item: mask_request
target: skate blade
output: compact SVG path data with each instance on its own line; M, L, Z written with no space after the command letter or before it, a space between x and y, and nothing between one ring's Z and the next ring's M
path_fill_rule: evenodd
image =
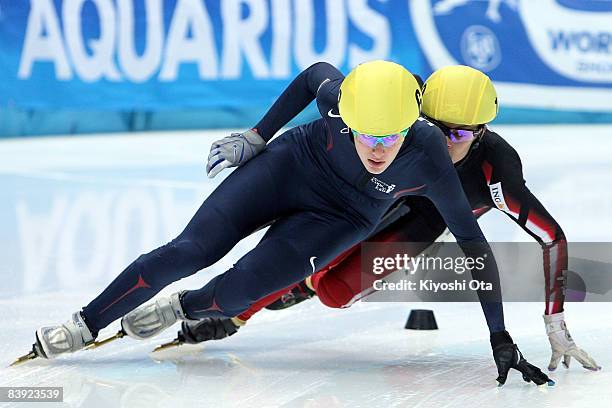
M89 350L97 348L115 340L119 339L125 336L127 334L122 330L121 330L112 336L107 338L100 341L96 341L85 347L85 350Z
M159 346L158 346L152 351L153 353L158 352L182 345L183 343L178 338L170 342L165 343Z
M8 366L10 367L14 366L19 365L27 361L34 359L38 357L37 353L33 350L29 352L29 353L18 358L11 364Z

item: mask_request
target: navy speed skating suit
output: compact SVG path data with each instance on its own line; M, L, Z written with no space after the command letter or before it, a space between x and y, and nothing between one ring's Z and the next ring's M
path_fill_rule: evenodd
M479 293L490 332L504 330L503 313L500 300L497 267L488 245L473 215L447 151L445 137L439 129L427 121L419 120L412 125L394 162L382 174L374 175L366 171L357 154L350 131L339 116L337 104L339 88L344 76L327 63L317 63L301 73L278 99L256 128L260 135L267 140L315 98L322 119L289 130L268 144L264 151L228 176L204 202L181 234L167 244L137 258L96 298L83 309L83 316L94 334L152 297L167 285L213 264L226 254L236 243L264 224L275 221L258 244L225 273L217 276L201 289L185 292L182 298L183 308L188 317L196 319L215 315L236 316L263 297L303 279L328 263L346 249L367 237L393 202L404 195L422 195L433 202L468 257L478 257L487 254L486 268L475 276L493 283L496 289L491 293Z

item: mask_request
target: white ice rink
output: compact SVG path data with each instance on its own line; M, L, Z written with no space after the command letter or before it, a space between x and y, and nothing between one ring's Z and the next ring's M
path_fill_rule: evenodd
M566 303L566 321L577 344L587 350L604 369L590 373L574 361L569 370L562 367L550 374L557 386L541 388L523 382L519 373L513 370L504 388L495 387L496 372L479 304L358 303L346 311L323 308L316 299L282 312L261 312L232 338L153 356L148 352L177 333L175 328L150 341L121 340L97 350L82 352L52 361L33 361L18 367L5 368L16 357L29 351L37 326L62 322L92 299L134 258L176 236L202 201L223 177L210 181L205 175L205 161L211 143L225 132L170 133L30 139L0 141L0 258L0 317L0 386L64 386L64 402L57 406L84 407L407 407L612 407L612 305L608 303ZM579 126L493 127L520 152L528 185L560 223L570 241L612 241L612 126ZM507 327L528 360L544 369L551 355L542 320L543 303L505 303ZM214 267L169 286L162 294L199 286L226 269L260 237L261 233L242 242ZM480 224L490 241L528 241L532 240L501 213L487 214ZM433 308L441 329L431 332L415 332L402 329L411 308ZM117 331L117 322L102 332L102 337Z

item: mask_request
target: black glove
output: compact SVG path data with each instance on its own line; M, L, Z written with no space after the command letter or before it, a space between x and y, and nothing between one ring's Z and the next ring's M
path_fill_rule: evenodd
M552 386L556 383L552 380L537 367L527 362L507 331L491 333L490 340L494 358L498 371L499 375L497 379L499 387L505 384L510 369L513 368L521 372L523 379L527 382L533 382L538 385L548 384L548 386Z

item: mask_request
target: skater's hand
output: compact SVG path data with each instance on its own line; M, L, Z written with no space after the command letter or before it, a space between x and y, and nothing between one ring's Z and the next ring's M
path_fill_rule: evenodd
M499 376L497 378L498 386L504 385L507 379L508 374L511 368L513 368L521 372L524 381L529 382L533 381L537 385L547 384L551 386L555 384L552 380L537 367L531 364L525 360L517 345L513 343L512 339L507 331L492 333L490 339L494 358L498 371Z
M241 133L232 133L231 135L217 141L212 144L210 153L208 157L207 172L209 178L213 178L221 171L226 168L240 166L261 152L266 147L266 142L255 130L251 129Z
M600 370L601 368L589 354L577 346L573 340L567 328L564 318L563 312L550 315L543 315L546 327L546 331L552 348L552 356L548 368L551 371L556 369L563 356L563 365L567 368L569 368L571 357L573 357L586 369L594 371Z

